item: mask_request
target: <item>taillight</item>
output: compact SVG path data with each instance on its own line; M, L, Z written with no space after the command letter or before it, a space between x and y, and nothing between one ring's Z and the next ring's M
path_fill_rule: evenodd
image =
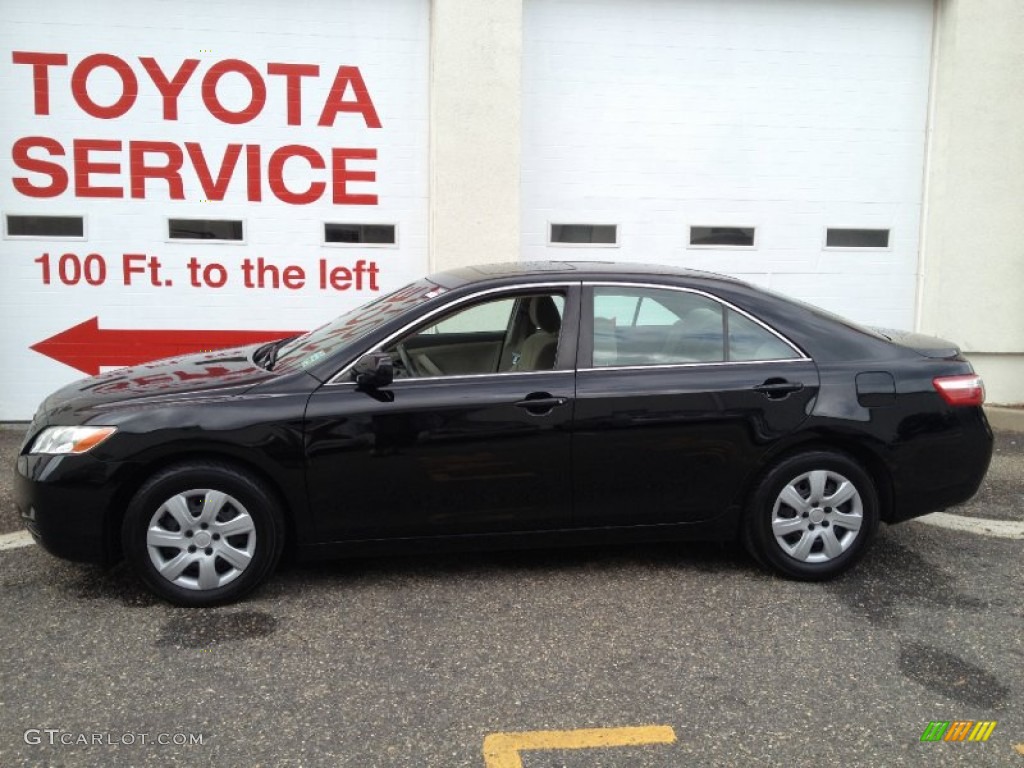
M985 395L984 385L980 376L976 374L939 377L933 379L933 385L945 402L954 406L979 406L984 403Z

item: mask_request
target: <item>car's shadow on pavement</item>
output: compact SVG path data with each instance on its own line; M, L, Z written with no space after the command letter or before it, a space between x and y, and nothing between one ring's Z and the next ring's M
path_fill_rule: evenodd
M515 577L517 573L529 578L602 572L609 574L647 568L699 572L737 571L749 574L762 572L756 563L735 543L682 543L632 544L522 550L501 550L482 552L360 557L339 560L284 564L274 580L299 579L306 583L320 581L326 584L347 583L351 584L421 577L429 578L480 577L495 575Z
M287 599L288 593L343 589L370 584L421 579L483 578L494 575L515 576L519 574L528 579L601 573L612 575L638 569L674 569L680 572L734 572L771 578L760 569L738 545L711 543L668 543L643 545L638 544L487 552L372 556L297 563L285 560L267 582L242 603L253 598ZM79 600L112 600L132 609L169 604L149 592L124 560L108 567L55 560L48 580L67 596Z
M669 543L606 545L582 547L433 554L382 555L307 562L284 561L265 584L241 601L286 601L293 595L302 600L317 592L330 594L381 585L400 587L420 581L485 580L492 578L530 583L546 580L630 580L645 572L670 572L677 576L718 574L753 582L790 582L763 569L737 543ZM904 608L923 603L968 610L983 609L988 603L958 591L955 577L904 543L900 532L883 527L862 562L850 572L820 585L843 604L852 615L880 627L895 627ZM82 600L109 599L133 608L168 604L148 591L124 561L108 568L55 561L48 580L68 596Z
M61 579L61 586L68 595L81 600L95 600L104 599L117 601L127 607L140 608L161 604L163 601L147 589L131 570L124 561L108 567L84 564L67 564L66 569L71 572Z

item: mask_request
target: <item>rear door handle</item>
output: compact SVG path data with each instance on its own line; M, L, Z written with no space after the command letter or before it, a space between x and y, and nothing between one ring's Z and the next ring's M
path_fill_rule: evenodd
M549 413L556 407L561 406L568 402L568 398L551 396L547 393L534 393L521 400L513 403L517 407L526 409L530 413L536 415L543 415Z
M763 383L759 385L755 385L753 389L763 394L770 399L781 399L786 397L790 394L803 390L803 384L798 382L791 382L784 379L773 378L767 380Z

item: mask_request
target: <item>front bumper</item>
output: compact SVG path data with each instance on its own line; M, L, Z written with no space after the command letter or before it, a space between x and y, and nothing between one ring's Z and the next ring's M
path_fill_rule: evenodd
M15 503L27 528L37 543L54 555L71 560L98 563L109 563L116 559L116 531L112 530L111 510L115 508L115 490L119 485L114 479L122 465L98 460L87 455L22 455L17 458L14 486Z

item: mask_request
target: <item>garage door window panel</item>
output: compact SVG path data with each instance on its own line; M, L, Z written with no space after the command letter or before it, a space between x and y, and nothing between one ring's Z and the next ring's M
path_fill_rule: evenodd
M397 245L397 227L391 224L333 223L329 222L324 224L324 245L371 247L392 247Z
M694 248L754 248L756 244L755 240L756 228L752 227L722 226L690 226L689 247Z
M550 234L549 241L551 245L562 246L599 246L610 247L618 245L618 227L614 224L551 223L550 228Z
M890 229L836 228L826 228L825 249L888 250L890 243Z
M5 238L44 239L56 238L72 240L85 240L85 221L83 216L53 216L31 215L15 215L7 214L5 218Z
M565 297L557 292L496 297L457 309L405 336L385 349L395 361L396 378L432 378L450 376L465 376L554 370L565 309Z
M192 219L173 219L168 219L168 240L188 240L221 243L243 243L245 239L244 221L240 220Z

